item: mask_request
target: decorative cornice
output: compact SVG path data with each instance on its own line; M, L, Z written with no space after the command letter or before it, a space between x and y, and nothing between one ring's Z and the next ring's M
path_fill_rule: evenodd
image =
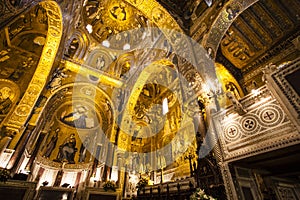
M93 164L93 162L88 163L70 164L63 163L57 162L52 161L39 155L38 155L35 162L45 169L49 169L60 170L62 169L67 171L70 170L74 171L75 170L80 170L78 171L86 170L90 169L90 168Z

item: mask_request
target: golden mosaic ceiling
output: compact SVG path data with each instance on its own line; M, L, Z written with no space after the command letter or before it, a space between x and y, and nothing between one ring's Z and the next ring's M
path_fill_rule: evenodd
M221 52L228 60L238 68L242 68L254 61L281 41L287 39L287 37L299 30L300 22L300 17L299 13L300 7L300 1L298 0L293 1L277 0L263 0L255 4L245 11L236 19L228 30L221 43ZM239 12L239 6L237 3L237 6L232 8L233 15Z
M142 28L148 26L148 21L144 15L135 8L124 1L112 0L113 1L106 0L102 1L88 0L85 5L83 10L83 14L85 22L85 26L90 26L89 31L97 41L101 42L111 36L126 31L137 28ZM125 38L127 37L126 33L125 35L119 34L119 38L115 38L119 40L124 39L130 40L130 38Z

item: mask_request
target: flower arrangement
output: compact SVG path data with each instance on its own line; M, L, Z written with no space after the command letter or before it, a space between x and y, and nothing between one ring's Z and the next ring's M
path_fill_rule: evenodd
M145 178L142 177L137 184L136 188L139 190L141 190L146 186L148 185L148 180L149 179Z
M205 191L199 188L197 188L195 192L190 196L190 200L216 200L216 199L208 195L204 192Z
M104 181L103 187L105 191L112 190L112 191L116 191L116 187L117 187L115 182L110 180L109 180L105 182Z
M9 178L10 180L11 176L9 170L4 168L0 168L0 182L4 182L5 183Z

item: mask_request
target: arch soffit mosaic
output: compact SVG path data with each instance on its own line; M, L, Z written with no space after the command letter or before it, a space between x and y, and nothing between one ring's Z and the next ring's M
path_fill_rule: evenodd
M16 132L16 134L13 138L10 144L9 148L13 149L16 145L22 133L22 128L26 122L46 83L46 81L51 69L61 40L62 32L62 14L60 8L56 2L52 1L46 1L39 3L46 11L48 19L48 30L46 40L41 56L41 58L32 79L27 88L22 98L19 103L15 108L9 119L6 123L7 128L12 130Z
M255 3L259 1L260 0L241 0L243 1L237 0L230 0L222 9L216 19L213 23L209 31L207 36L201 42L202 46L209 50L209 47L212 51L212 55L213 59L215 59L217 51L223 37L228 29L236 18L238 16L245 10L249 7L253 5ZM227 15L229 15L226 9L230 7L233 8L237 8L239 11L231 18Z

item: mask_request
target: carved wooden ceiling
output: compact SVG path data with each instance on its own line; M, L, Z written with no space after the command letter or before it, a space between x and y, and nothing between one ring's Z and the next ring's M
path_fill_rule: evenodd
M300 8L300 0L260 0L260 1L241 13L233 23L222 40L220 45L220 49L223 55L236 67L240 69L245 67L273 48L281 42L299 30L300 22L300 16L299 12ZM238 8L236 8L236 12L238 12Z
M180 15L180 14L184 12L185 8L186 9L192 4L193 0L159 0L157 1L165 7L170 8L174 11L172 12L174 12Z
M190 32L190 27L192 24L191 20L193 12L194 13L199 17L214 3L218 3L222 2L222 5L225 0L158 0L159 3L168 10L168 11L176 20L183 30L185 30L187 33Z

